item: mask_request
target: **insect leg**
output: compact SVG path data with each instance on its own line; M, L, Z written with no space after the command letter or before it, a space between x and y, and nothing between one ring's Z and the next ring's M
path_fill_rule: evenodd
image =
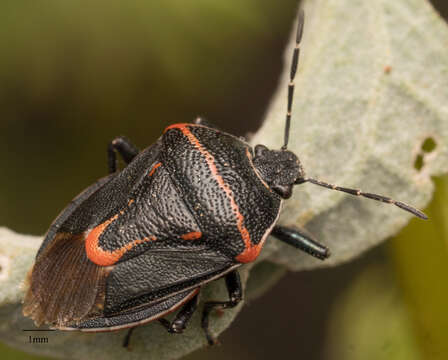
M159 319L159 322L171 333L182 333L185 329L188 322L191 318L197 308L198 302L198 294L197 294L187 302L177 314L173 321L171 323L165 319Z
M131 329L130 327L124 339L123 343L123 347L129 349L130 339L131 336L133 332L136 327L132 327Z
M298 230L300 229L281 226L275 226L271 234L280 240L288 244L300 249L313 256L319 259L324 260L330 256L330 252L328 248L319 243L308 233L303 230Z
M229 296L229 301L212 301L204 303L204 308L202 316L202 327L204 330L209 345L213 345L217 343L217 341L211 334L209 328L209 318L210 312L214 309L226 309L235 307L242 299L242 288L239 273L235 270L225 275L225 280Z
M127 164L131 162L133 158L137 155L139 151L126 137L120 136L111 141L108 146L108 163L109 173L113 173L117 171L117 161L116 154L117 152L121 155L123 159Z

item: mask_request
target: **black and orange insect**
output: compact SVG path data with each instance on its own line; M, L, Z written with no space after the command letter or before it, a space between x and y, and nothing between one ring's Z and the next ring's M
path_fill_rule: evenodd
M307 177L297 156L287 149L294 87L294 79L299 59L299 48L303 26L303 13L300 11L288 91L284 144L280 150L271 150L262 144L252 147L242 139L221 131L200 119L193 123L182 123L169 126L155 143L141 152L125 138L119 137L111 142L108 149L109 175L99 180L75 198L53 222L39 251L29 277L30 286L24 301L23 313L33 319L37 325L46 324L58 329L97 332L131 328L157 319L172 333L181 333L196 310L201 286L224 276L229 295L229 300L205 302L202 315L202 326L210 345L216 341L209 330L209 315L212 310L232 308L242 300L243 292L238 272L240 266L256 260L267 238L271 235L319 259L328 258L329 250L301 230L277 225L282 201L291 197L294 186L306 182L395 205L425 220L424 213L410 206L383 196L338 186ZM123 170L117 171L117 152L127 164ZM163 318L174 310L179 310L171 322Z

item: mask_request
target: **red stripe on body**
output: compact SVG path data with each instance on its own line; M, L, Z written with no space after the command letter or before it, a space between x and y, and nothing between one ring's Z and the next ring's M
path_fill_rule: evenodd
M157 168L161 166L163 164L160 162L158 163L157 163L153 166L148 175L149 176L151 177L153 175Z
M178 124L173 124L165 128L164 133L171 129L178 129L182 130L182 128L186 128L188 126L198 126L194 124L184 123L176 123Z
M200 232L191 232L184 234L180 237L184 240L196 240L202 237L202 233Z
M113 251L109 251L102 249L99 245L99 238L109 225L117 219L119 215L125 212L120 210L120 214L115 215L101 224L92 229L88 234L85 241L85 245L87 257L94 263L100 266L109 266L115 264L124 254L135 246L142 243L150 241L155 241L156 237L153 235L142 239L138 239L126 244L122 247ZM130 201L130 205L134 201Z
M226 194L236 217L237 227L241 235L245 245L245 250L235 258L238 262L245 263L254 261L258 256L263 244L261 243L254 245L251 241L250 235L244 224L244 219L234 198L233 192L229 186L225 182L221 175L218 172L214 158L202 145L200 142L188 128L192 124L175 124L166 128L165 132L170 129L178 129L185 135L193 146L204 156L207 163L212 174L219 186Z

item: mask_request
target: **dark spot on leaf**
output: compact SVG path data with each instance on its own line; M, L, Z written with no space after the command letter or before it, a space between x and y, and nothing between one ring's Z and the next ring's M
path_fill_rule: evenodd
M422 143L420 152L416 157L414 163L414 168L418 171L419 171L423 168L425 161L424 162L426 154L431 152L435 149L437 145L433 137L427 137Z
M418 154L414 162L414 168L418 171L420 171L423 166L424 162L423 159L423 155L419 154Z
M435 141L432 137L429 137L424 140L424 141L421 148L424 152L429 153L435 150L435 149L437 145Z

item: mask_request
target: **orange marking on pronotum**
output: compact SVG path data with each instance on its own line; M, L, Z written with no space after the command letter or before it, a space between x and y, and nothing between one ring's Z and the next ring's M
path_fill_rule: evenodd
M178 124L173 124L165 128L164 133L171 129L181 129L186 127L187 126L194 126L193 124L183 123L176 123Z
M142 243L150 241L155 241L157 237L153 236L146 237L142 239L138 239L131 242L118 249L111 251L103 250L99 245L99 239L101 235L106 229L110 224L118 218L119 214L116 215L99 225L92 229L88 234L86 238L85 243L86 252L87 256L91 261L100 266L109 266L115 264L126 252L130 250L135 246ZM123 214L123 211L120 211L120 214Z
M156 169L162 165L162 163L160 162L158 163L157 163L154 165L149 173L150 178L154 173Z
M202 145L200 142L188 128L192 124L174 124L166 129L165 131L171 128L177 128L186 136L192 145L204 156L206 161L213 176L221 188L226 194L230 202L230 204L235 214L237 222L237 227L240 232L246 248L242 253L235 258L238 261L243 263L250 262L256 259L261 249L261 244L253 245L248 231L244 224L244 218L239 209L238 205L235 200L231 189L218 172L214 158Z
M181 235L181 238L184 240L194 240L198 239L202 237L202 233L200 232L191 232Z

